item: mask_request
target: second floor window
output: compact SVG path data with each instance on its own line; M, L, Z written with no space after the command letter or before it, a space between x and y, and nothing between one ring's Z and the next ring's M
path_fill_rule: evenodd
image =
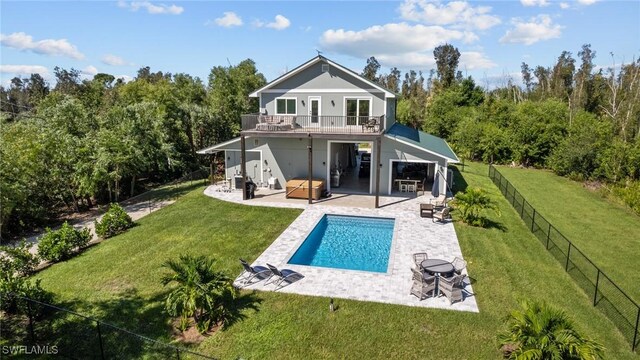
M280 114L295 115L296 113L296 99L294 98L280 98L276 99L276 114Z

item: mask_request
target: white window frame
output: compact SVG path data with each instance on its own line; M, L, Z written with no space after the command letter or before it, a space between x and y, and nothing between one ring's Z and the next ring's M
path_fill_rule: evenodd
M274 101L274 113L277 115L297 115L297 111L298 107L297 97L276 97ZM295 100L295 108L296 106L295 112L291 114L287 113L286 112L288 109L286 104L286 100L293 100L291 99ZM279 113L278 110L277 101L280 100L285 100L285 109L285 113Z
M359 113L359 104L360 100L368 100L370 105L369 106L369 113L368 115L364 115L358 114L356 118L358 124L354 125L344 125L347 126L360 126L359 119L359 117L364 116L366 116L371 117L373 112L373 97L371 96L344 96L343 99L343 115L346 120L347 114L347 110L346 108L347 100L357 100L357 108Z

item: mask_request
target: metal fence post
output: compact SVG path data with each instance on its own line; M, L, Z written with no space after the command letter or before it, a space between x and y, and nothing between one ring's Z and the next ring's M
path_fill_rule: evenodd
M550 235L551 228L551 224L549 223L547 235L546 249L548 250L549 249Z
M536 211L534 208L533 210L532 223L531 228L531 232L534 233L535 233L534 231L535 219Z
M31 303L28 299L24 299L27 301L27 307L29 319L29 329L31 337L32 342L35 343L36 341L35 334L33 326L33 317L32 312Z
M524 219L524 208L526 200L522 196L521 194L522 200L522 202L520 211L520 215L521 219Z
M597 295L599 283L600 271L599 267L598 269L597 276L595 287L594 297L593 302L593 306L595 307L597 303Z
M96 327L98 335L99 345L101 357L103 359L105 359L104 352L102 337L100 325L99 321L96 321Z
M570 252L572 244L570 241L569 244L567 256L565 267L565 271L568 271L568 267L570 256Z
M640 319L640 306L638 309L638 314L636 319L635 330L634 338L633 340L632 351L635 351L636 349L638 333L639 329Z

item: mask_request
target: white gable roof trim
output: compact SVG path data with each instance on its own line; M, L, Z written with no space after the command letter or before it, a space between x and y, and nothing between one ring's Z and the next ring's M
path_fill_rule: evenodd
M219 149L221 148L236 142L240 141L241 137L239 137L220 143L197 151L196 153L201 155L212 154L225 150L226 149Z
M249 97L258 97L260 93L265 92L281 82L294 76L300 72L319 62L324 61L333 66L355 77L371 86L378 91L383 92L387 98L396 98L395 94L373 82L363 77L355 72L320 55L319 55L276 79L250 94ZM318 90L317 92L324 92L323 88Z

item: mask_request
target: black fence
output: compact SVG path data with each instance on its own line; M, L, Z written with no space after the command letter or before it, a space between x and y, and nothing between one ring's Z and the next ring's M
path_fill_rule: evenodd
M500 190L507 200L515 209L533 234L538 238L549 252L563 265L565 269L576 282L587 294L593 297L593 305L602 311L619 329L632 345L632 350L635 351L640 341L639 325L640 321L640 306L604 273L601 269L539 213L531 205L520 193L494 166L489 165L489 177Z
M25 356L57 357L71 359L135 359L139 358L152 359L214 359L214 358L180 347L155 340L132 332L102 321L85 316L63 308L22 297L18 297L22 315L2 315L0 330L0 359L3 355Z

